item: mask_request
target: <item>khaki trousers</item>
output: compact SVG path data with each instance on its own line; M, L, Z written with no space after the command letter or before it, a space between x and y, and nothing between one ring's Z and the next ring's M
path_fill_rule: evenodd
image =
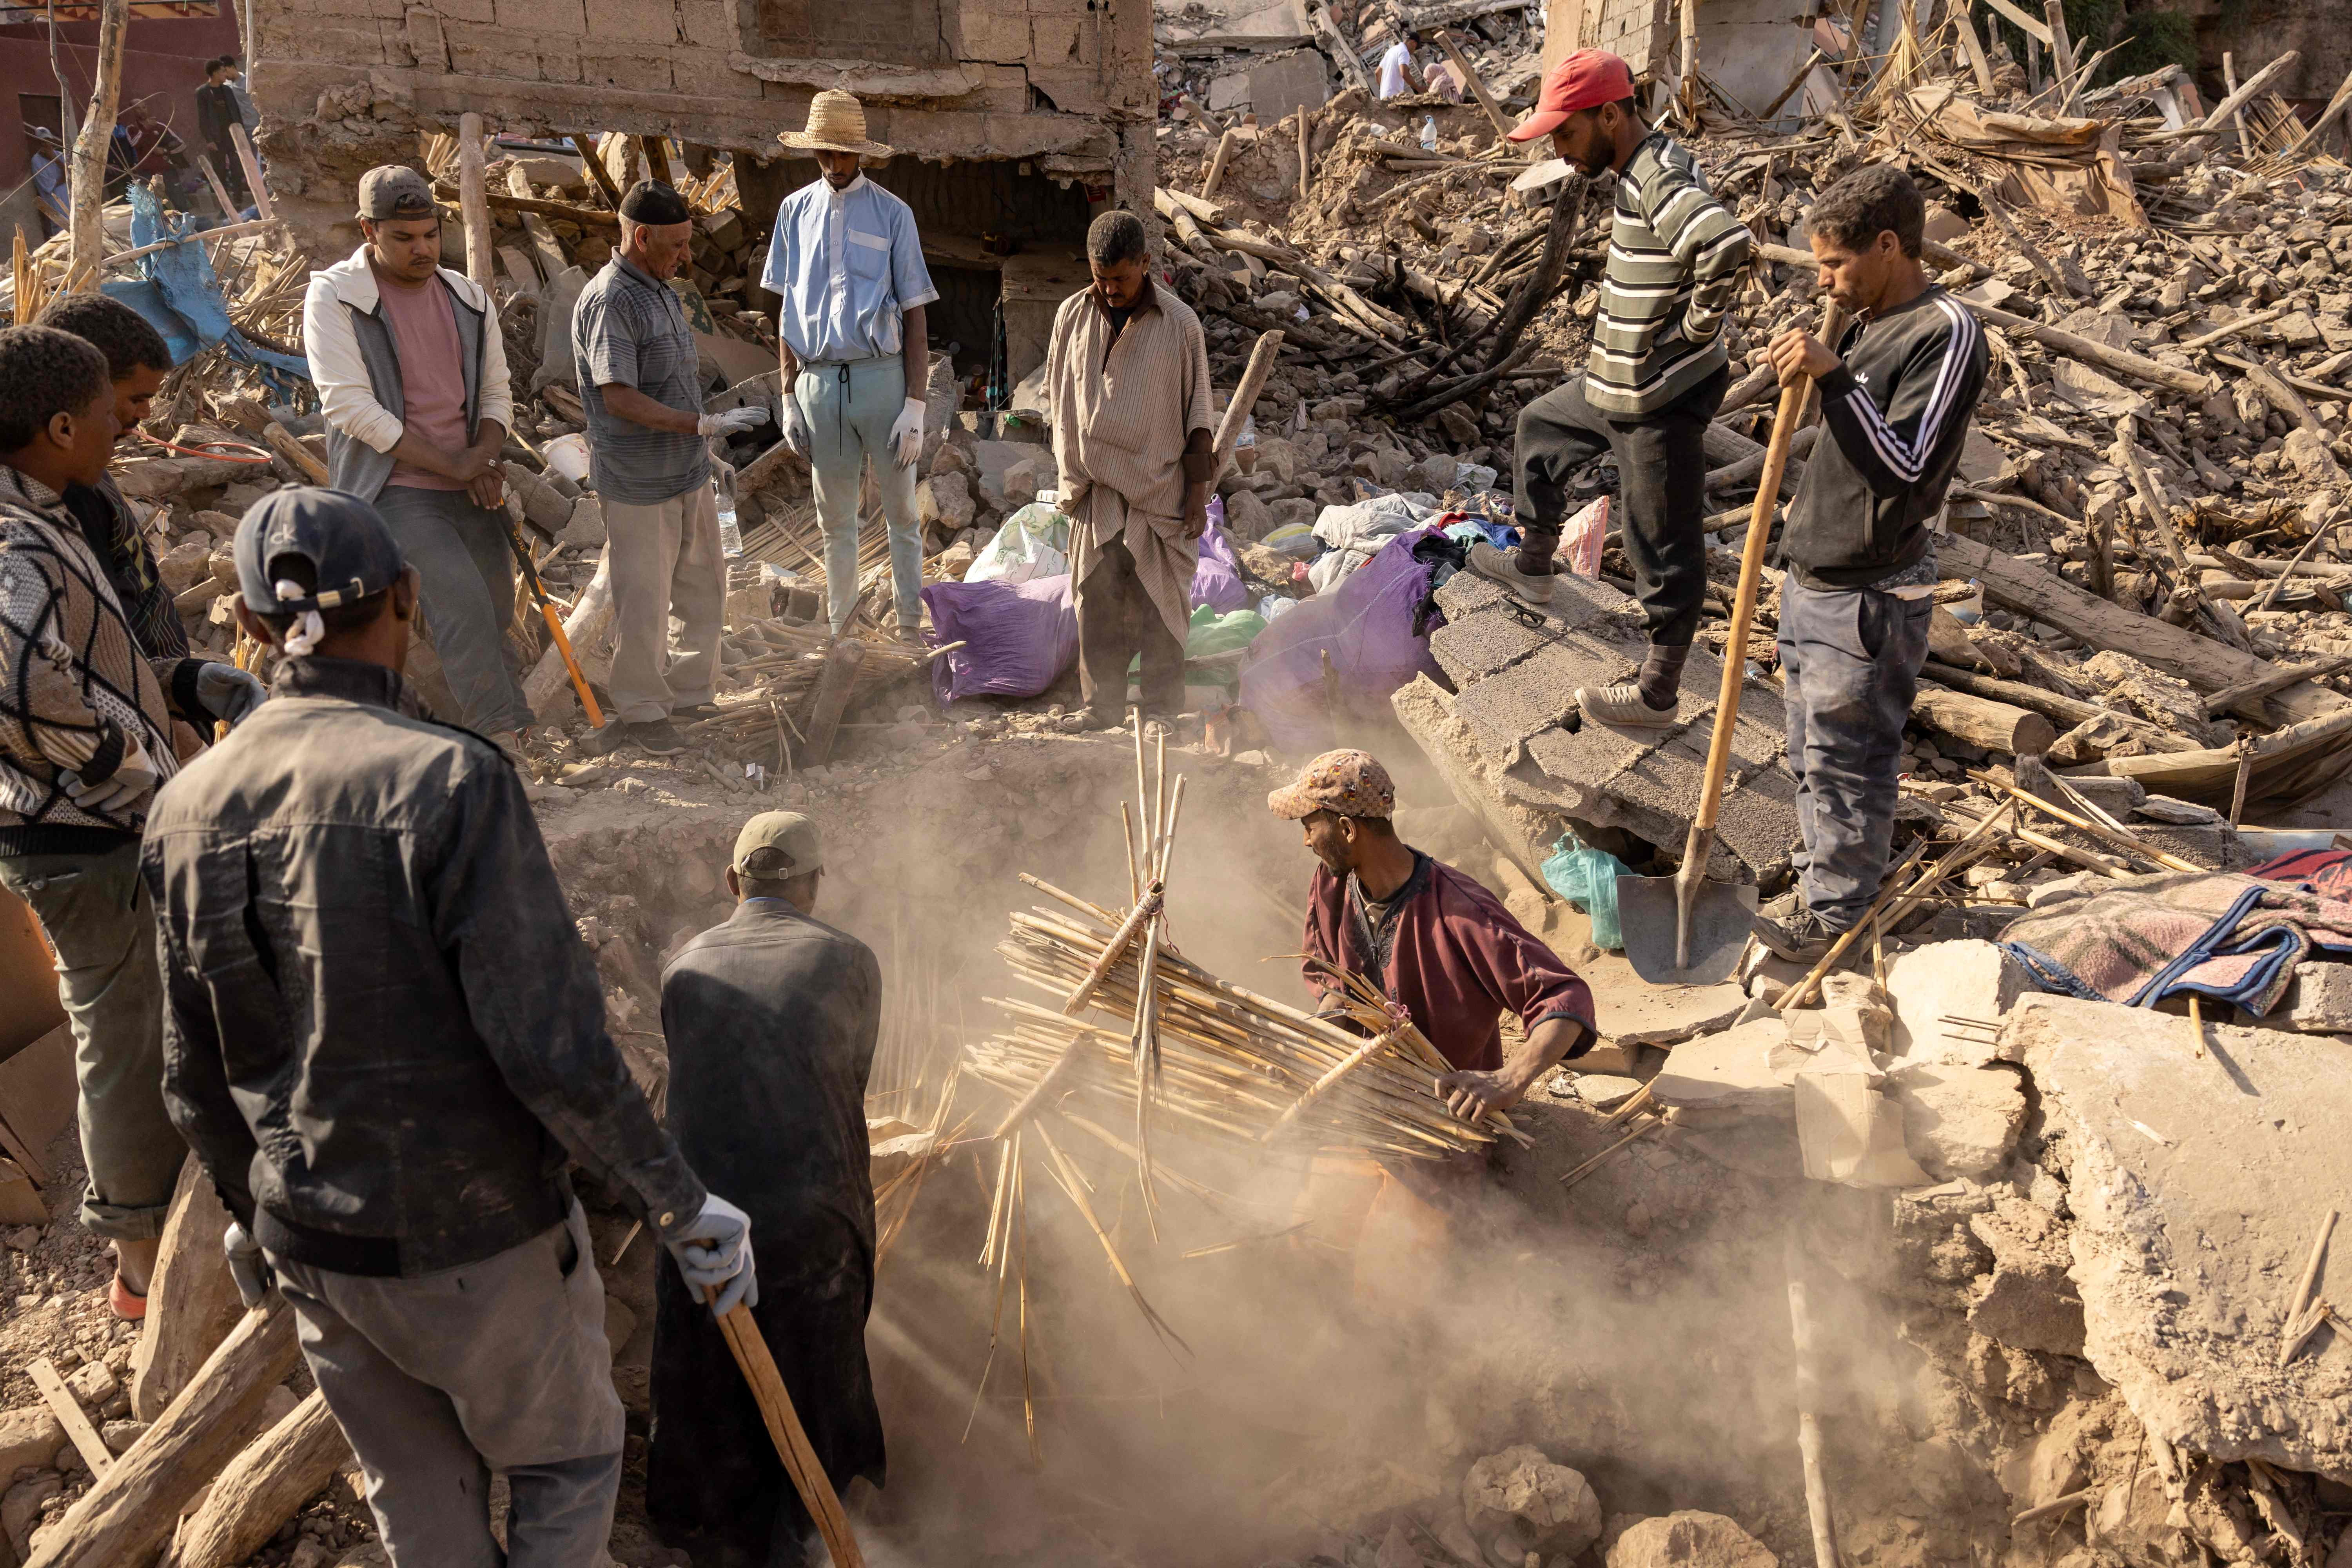
M606 500L607 554L614 610L615 650L608 685L617 722L639 723L664 719L676 710L712 701L725 597L725 572L713 491L707 481L666 500L644 506Z

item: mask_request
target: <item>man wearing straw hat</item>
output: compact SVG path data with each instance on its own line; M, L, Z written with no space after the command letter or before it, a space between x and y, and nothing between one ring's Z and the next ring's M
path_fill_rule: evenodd
M837 1492L860 1475L882 1484L886 1447L863 1338L873 1293L877 1242L865 1097L879 1034L882 976L871 949L813 916L825 858L817 825L800 812L755 815L740 831L724 881L740 900L730 919L694 938L669 963L662 980L662 1019L669 1053L667 1125L698 1173L740 1200L763 1240L753 1313L814 1450ZM646 1509L656 1529L700 1565L792 1568L812 1558L812 1521L791 1484L724 1338L687 1281L666 1275L657 1279Z
M940 297L928 272L910 207L861 174L863 158L888 159L891 148L868 139L863 105L849 92L828 89L812 99L806 130L779 133L784 147L814 153L823 177L787 196L779 207L762 286L780 297L780 359L785 396L781 421L787 442L811 462L816 505L824 539L829 621L836 637L845 630L857 601L862 468L872 459L886 518L897 626L900 640L916 641L920 623L921 554L913 468L923 442L929 369L927 304Z

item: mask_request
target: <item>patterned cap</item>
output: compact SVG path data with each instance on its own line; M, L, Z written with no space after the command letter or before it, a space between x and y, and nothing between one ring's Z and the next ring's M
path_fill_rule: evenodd
M1294 784L1269 793L1268 807L1280 817L1297 821L1322 809L1350 817L1388 818L1394 813L1394 785L1384 766L1368 752L1359 750L1343 749L1326 752L1307 763Z

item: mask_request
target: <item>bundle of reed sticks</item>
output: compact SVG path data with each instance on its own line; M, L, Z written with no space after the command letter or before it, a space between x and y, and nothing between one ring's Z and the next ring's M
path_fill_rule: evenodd
M788 729L798 738L833 638L824 621L797 624L774 617L726 634L751 658L727 668L731 676L754 682L752 689L721 695L717 716L682 726L686 731L765 745ZM921 671L948 647L929 648L883 638L867 639L864 656L856 671L850 701L854 702L877 689Z

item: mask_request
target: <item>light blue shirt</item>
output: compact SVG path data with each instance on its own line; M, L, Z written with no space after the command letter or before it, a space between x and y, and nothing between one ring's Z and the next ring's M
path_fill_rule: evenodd
M926 268L912 211L903 200L861 175L845 191L836 192L822 178L787 196L779 207L762 285L782 299L780 331L803 363L865 360L902 352L902 312L940 298Z

